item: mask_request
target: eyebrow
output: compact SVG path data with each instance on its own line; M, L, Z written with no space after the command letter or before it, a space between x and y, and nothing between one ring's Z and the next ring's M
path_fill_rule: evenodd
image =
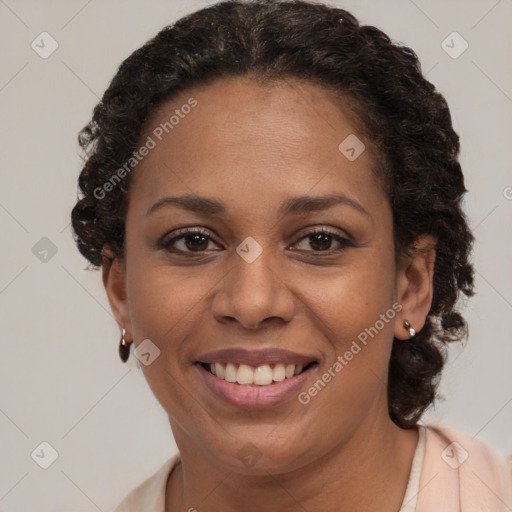
M301 196L289 198L282 203L279 212L282 215L297 215L320 211L339 205L344 205L352 208L369 217L372 217L365 208L358 202L342 194L331 194L322 196ZM218 215L226 213L227 209L224 204L212 198L193 195L185 195L183 196L169 196L161 198L148 209L146 217L150 215L157 210L165 206L174 205L188 211L205 214Z

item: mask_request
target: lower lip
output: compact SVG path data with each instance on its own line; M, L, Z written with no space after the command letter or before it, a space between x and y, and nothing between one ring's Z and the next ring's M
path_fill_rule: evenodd
M248 409L256 409L272 407L282 404L298 393L298 391L318 365L314 365L298 375L288 379L265 386L253 385L242 385L235 383L231 383L223 379L218 378L207 370L201 364L196 364L207 386L219 397L229 404L238 407Z

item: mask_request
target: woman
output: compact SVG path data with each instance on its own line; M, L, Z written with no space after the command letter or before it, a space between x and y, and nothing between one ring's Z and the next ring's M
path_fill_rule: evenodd
M433 403L448 344L467 336L467 324L455 307L459 294L473 295L473 269L469 261L473 239L460 205L466 188L458 159L459 144L445 100L423 76L414 51L394 44L376 27L363 26L347 11L309 2L228 1L198 11L167 27L123 62L79 140L88 157L78 180L82 196L71 214L78 248L94 267L102 266L104 286L121 331L120 356L126 362L133 344L148 383L168 416L179 453L123 500L116 511L321 510L438 511L509 510L512 505L512 478L504 460L481 442L445 428L417 425L424 411Z

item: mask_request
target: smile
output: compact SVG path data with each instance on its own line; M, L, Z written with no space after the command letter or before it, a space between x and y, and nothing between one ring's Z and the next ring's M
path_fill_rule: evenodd
M265 364L254 367L245 364L227 363L199 363L195 365L202 377L202 381L214 399L219 399L224 403L238 408L249 409L264 409L281 405L297 396L301 389L306 388L306 382L319 366L316 361L305 365L301 364Z

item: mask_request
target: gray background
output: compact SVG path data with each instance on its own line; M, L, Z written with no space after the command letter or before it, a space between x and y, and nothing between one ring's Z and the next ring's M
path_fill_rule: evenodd
M76 195L76 181L81 166L76 139L121 61L162 27L185 14L206 5L206 1L145 1L65 0L46 1L0 0L0 34L3 64L0 70L1 148L0 220L2 243L0 278L1 340L0 375L0 429L2 440L0 463L0 511L111 511L125 494L154 472L176 449L165 414L148 387L133 355L125 367L117 356L119 332L109 308L99 272L88 271L72 240L69 219ZM512 182L511 165L512 117L512 0L430 1L415 0L373 1L337 1L365 23L377 26L418 53L427 76L447 98L462 145L461 159L467 183L466 209L477 240L475 253L477 296L468 304L470 334L466 348L454 348L441 383L446 399L424 417L424 423L440 423L465 430L504 453L512 453L512 345L511 340ZM470 44L458 58L449 57L440 44L455 30ZM46 30L60 46L45 60L30 46ZM35 449L41 460L51 452L37 447L46 440L58 453L58 459L46 470L42 469L31 456ZM455 39L454 50L462 48Z

